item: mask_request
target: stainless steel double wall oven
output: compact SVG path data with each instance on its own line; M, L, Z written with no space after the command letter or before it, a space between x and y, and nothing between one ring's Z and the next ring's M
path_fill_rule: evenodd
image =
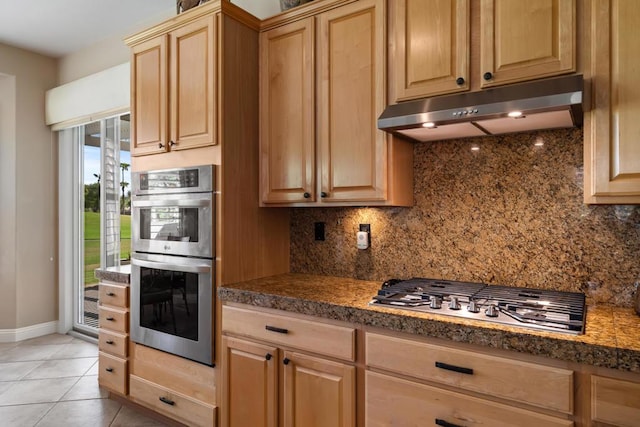
M135 342L209 365L213 364L214 274L215 242L214 165L142 172L135 172L132 177L132 214L131 339Z

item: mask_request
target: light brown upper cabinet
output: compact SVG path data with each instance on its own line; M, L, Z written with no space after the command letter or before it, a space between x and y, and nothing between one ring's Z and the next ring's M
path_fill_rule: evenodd
M640 25L640 8L635 0L591 0L590 5L590 49L586 50L590 54L591 92L591 110L585 114L584 135L585 162L584 167L584 203L640 204L640 145L638 141L640 130L638 115L640 111L640 86L638 82L638 71L640 67L640 40L637 36L637 30Z
M207 16L197 20L191 21L171 31L136 45L132 46L131 70L132 88L132 155L136 156L212 145L216 144L216 123L215 16Z
M576 29L576 9L575 0L531 0L521 1L499 0L482 0L480 16L481 25L480 56L480 72L482 76L481 87L486 87L552 76L572 72L576 69L575 39Z
M454 92L469 90L470 8L469 0L396 0L389 3L392 25L391 36L396 57L392 57L391 62L395 76L394 82L396 91L393 97L397 101Z
M393 75L390 81L390 99L394 102L482 88L569 73L576 71L576 0L530 0L524 1L490 0L397 0L390 3L390 71Z
M261 193L262 202L273 203L315 201L315 137L314 18L309 17L260 34L260 96Z
M362 0L327 10L263 32L260 39L260 117L261 205L266 206L292 206L413 205L412 169L413 149L411 144L388 136L377 128L377 118L385 106L385 41L385 0Z

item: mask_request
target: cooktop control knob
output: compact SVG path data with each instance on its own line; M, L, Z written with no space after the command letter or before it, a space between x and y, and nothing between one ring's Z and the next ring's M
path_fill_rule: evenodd
M498 317L499 310L498 309L496 305L492 304L490 305L489 305L485 311L485 315L488 317Z
M461 309L461 305L458 300L458 297L454 296L451 296L450 299L449 305L449 309L454 310L459 310Z
M480 308L478 304L475 300L470 300L469 304L467 307L467 311L468 311L472 313L478 313L480 312Z
M430 304L430 308L435 309L440 309L442 305L442 301L439 297L435 296L431 298Z

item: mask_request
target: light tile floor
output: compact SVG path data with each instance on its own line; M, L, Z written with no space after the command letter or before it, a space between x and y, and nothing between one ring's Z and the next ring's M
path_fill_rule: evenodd
M0 343L0 426L5 427L84 427L88 426L157 427L166 425L107 398L108 393L98 387L98 350L96 345L67 335L53 334L16 343Z

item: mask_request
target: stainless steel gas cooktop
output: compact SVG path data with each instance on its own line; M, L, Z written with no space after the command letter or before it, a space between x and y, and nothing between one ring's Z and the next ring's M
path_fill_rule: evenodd
M535 289L421 278L415 278L406 280L392 279L385 282L369 304L466 318L549 331L554 331L579 335L584 333L585 315L585 296L581 293Z

